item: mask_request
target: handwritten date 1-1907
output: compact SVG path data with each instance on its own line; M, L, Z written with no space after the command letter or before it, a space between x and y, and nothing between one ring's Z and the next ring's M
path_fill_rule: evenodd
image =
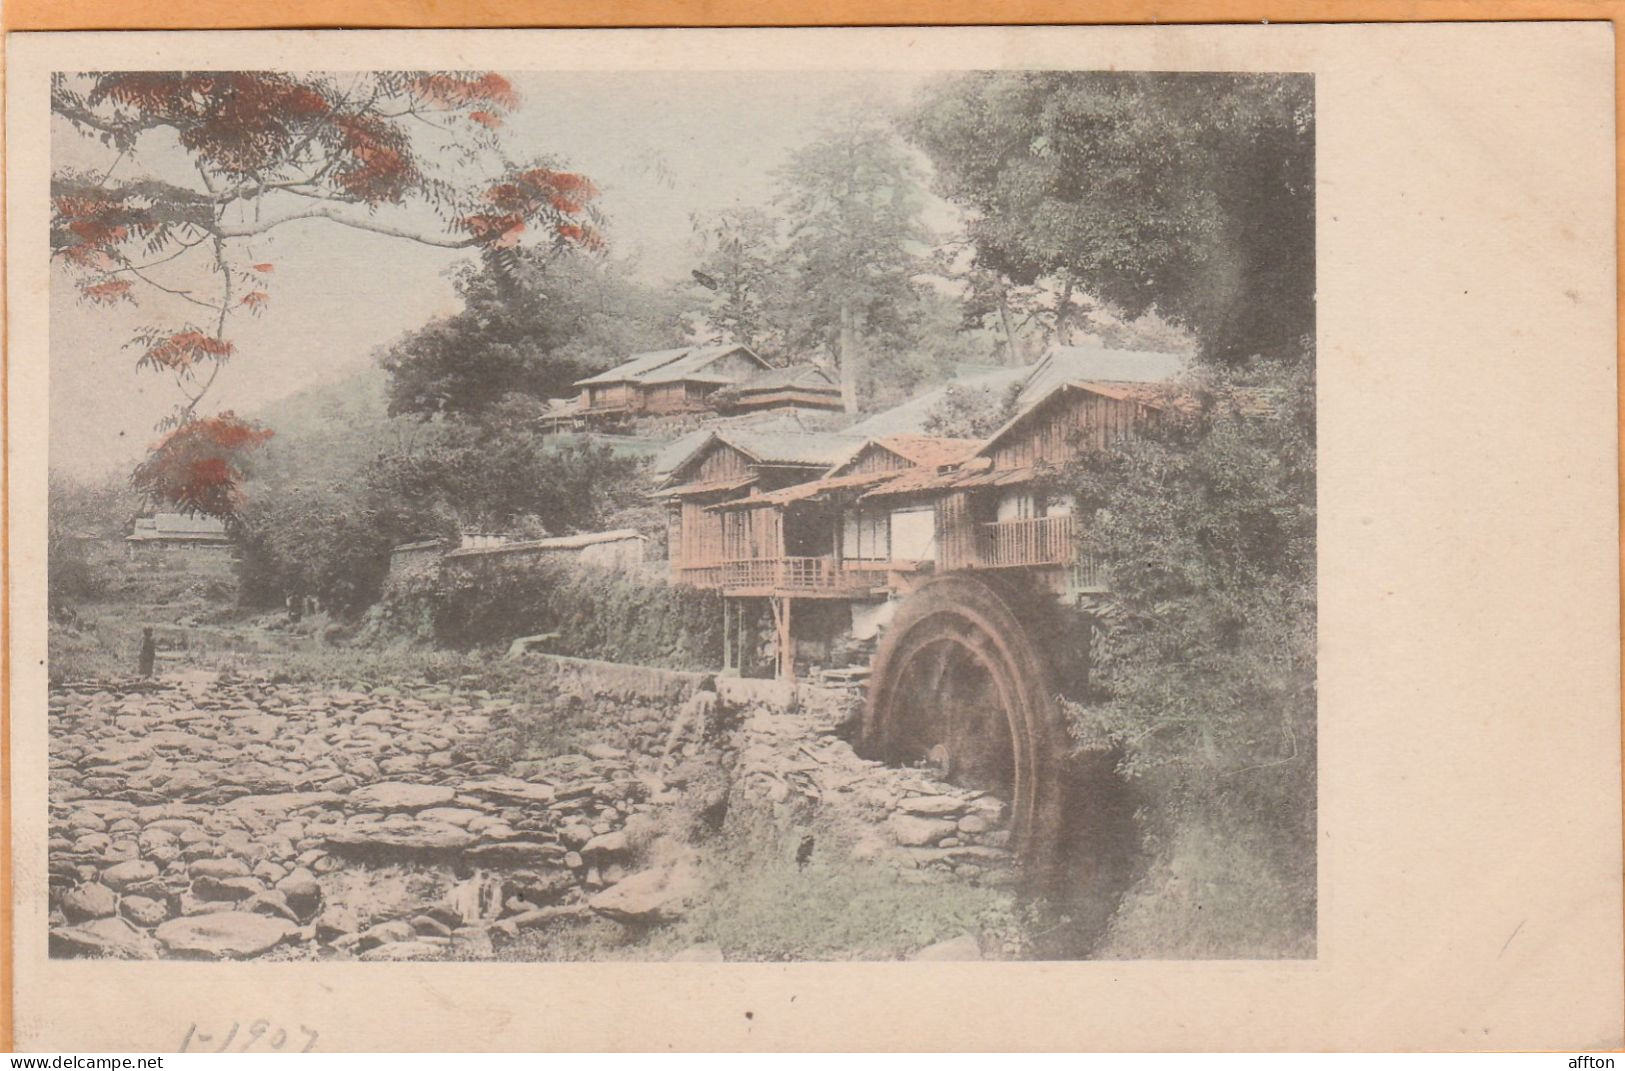
M227 1030L203 1031L195 1021L191 1024L178 1051L185 1052L313 1051L319 1032L300 1024L293 1031L264 1019L257 1019L245 1027L240 1021L233 1021Z

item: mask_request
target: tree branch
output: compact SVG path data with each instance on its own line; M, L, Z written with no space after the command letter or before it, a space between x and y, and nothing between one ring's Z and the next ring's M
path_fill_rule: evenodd
M436 237L373 221L348 217L330 206L291 214L249 226L218 226L217 236L224 239L254 236L291 222L307 219L324 219L351 228L414 241L429 246L451 249L467 249L481 244L478 237L458 239Z

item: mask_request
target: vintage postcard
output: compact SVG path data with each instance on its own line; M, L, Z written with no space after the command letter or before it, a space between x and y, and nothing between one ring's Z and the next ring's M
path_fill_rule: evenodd
M1577 1048L1622 1041L1612 57L1607 23L1451 26L13 35L8 56L11 780L19 1048L262 1051L594 1047Z

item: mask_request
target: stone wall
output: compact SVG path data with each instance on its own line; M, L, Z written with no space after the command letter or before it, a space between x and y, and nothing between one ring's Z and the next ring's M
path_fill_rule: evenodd
M386 590L403 588L415 582L431 582L437 575L446 547L441 541L428 541L396 548L390 555L389 569L385 583Z
M643 755L658 756L664 747L676 716L711 677L705 674L549 655L529 654L525 656L527 674L551 693L554 702L568 709L584 707L600 738L595 742Z

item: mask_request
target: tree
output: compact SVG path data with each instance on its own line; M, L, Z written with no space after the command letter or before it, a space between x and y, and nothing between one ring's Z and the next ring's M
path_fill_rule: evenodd
M538 432L538 401L521 395L507 397L477 419L422 420L384 415L382 402L343 387L349 400L336 420L290 420L287 433L254 458L248 480L249 499L237 519L242 599L249 604L278 605L287 595L316 596L339 613L354 613L376 601L386 575L392 547L424 539L456 539L464 528L541 535L600 528L610 512L638 498L635 463L601 446L557 446ZM305 399L305 409L324 408L318 400Z
M110 161L104 171L58 170L52 180L51 250L87 302L108 305L146 300L163 307L163 318L130 338L137 368L172 377L182 399L162 427L167 433L132 479L149 496L174 507L230 518L241 508L242 456L265 441L264 431L227 413L204 418L199 410L222 366L237 355L227 327L233 316L266 312L276 265L252 262L246 240L298 221L321 221L453 250L478 248L501 263L528 230L553 246L601 244L590 207L596 191L590 181L545 159L516 162L505 156L495 133L520 99L501 75L473 72L377 72L341 75L247 71L124 72L55 75L52 85L52 111L72 131L105 144ZM496 177L477 186L450 176L473 172ZM419 227L411 208L433 221Z
M433 426L431 438L413 450L380 456L366 473L366 482L392 499L424 507L433 504L453 514L464 526L501 531L527 527L539 535L598 529L609 510L638 499L637 463L602 444L560 444L540 431L541 404L534 398L512 394L477 420L450 420Z
M96 595L102 588L102 578L86 546L91 543L112 541L125 534L136 505L128 488L110 479L80 480L52 470L48 479L47 538L47 575L50 610L54 617L69 615L68 600Z
M906 316L920 294L915 277L924 267L920 252L929 237L921 221L923 192L915 165L888 128L865 118L852 118L796 152L778 173L780 185L777 203L787 220L786 285L793 313L791 344L825 349L834 354L841 373L843 401L847 412L856 412L864 348L906 337Z
M1055 332L1065 342L1076 301L1099 299L1135 318L1152 308L1196 335L1207 358L1235 364L1257 354L1299 360L1314 324L1314 185L1313 80L1305 75L994 72L951 76L931 86L906 121L907 131L932 159L941 191L972 212L967 231L976 248L976 263L1020 287L1044 284L1054 293Z
M1018 381L1005 388L950 383L925 417L922 428L927 435L965 439L985 439L1015 415L1015 402L1021 386Z
M478 416L514 394L543 399L573 394L575 380L622 361L632 352L681 344L680 299L635 280L626 264L591 253L520 250L510 259L467 266L457 274L456 284L466 307L402 338L380 354L379 363L389 374L389 406L391 414Z
M785 356L784 293L781 271L782 250L775 222L764 210L750 207L727 210L709 218L693 220L700 260L692 278L706 291L701 316L706 326L724 338L746 346L771 361Z

